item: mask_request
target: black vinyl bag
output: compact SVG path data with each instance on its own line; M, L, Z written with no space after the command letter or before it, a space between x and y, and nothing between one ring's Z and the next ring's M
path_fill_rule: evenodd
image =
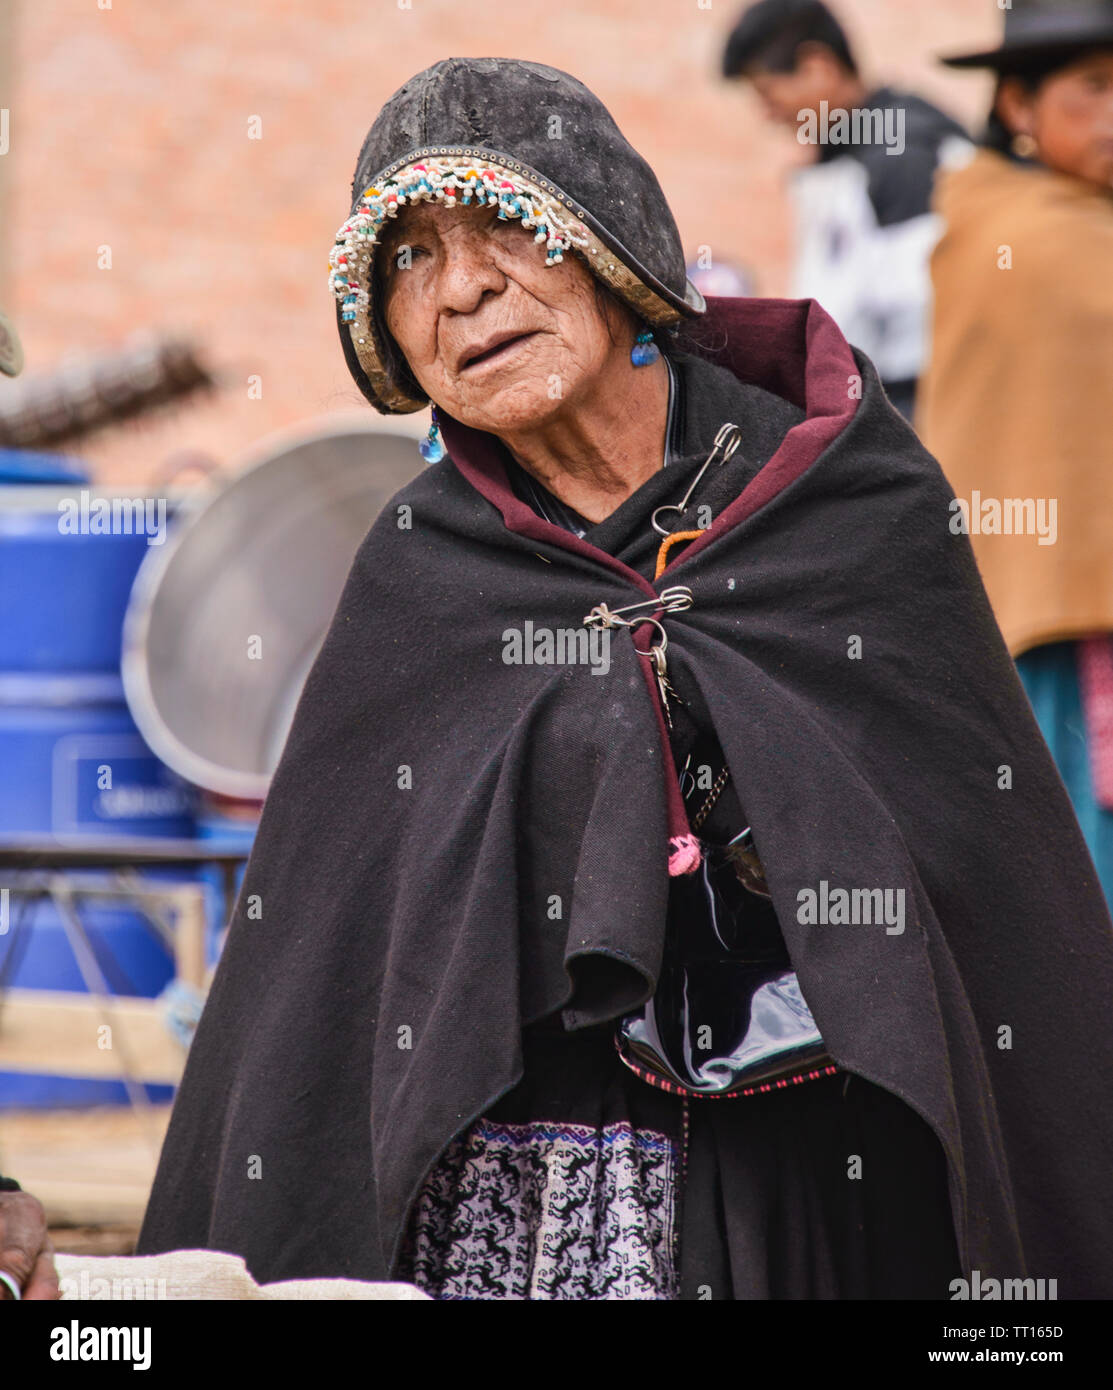
M701 841L703 860L697 873L671 878L664 956L655 993L640 1009L619 1019L615 1042L624 1062L648 1082L691 1095L743 1095L800 1081L834 1070L791 964L753 842L749 826L722 846Z

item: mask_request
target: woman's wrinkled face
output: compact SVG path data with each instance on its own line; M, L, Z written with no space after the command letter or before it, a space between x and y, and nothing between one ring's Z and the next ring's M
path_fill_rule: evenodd
M516 219L498 220L496 209L423 202L407 206L384 233L377 250L385 321L416 378L431 400L467 425L495 433L532 427L571 409L623 360L627 366L635 329L632 315L596 291L594 277L577 255L567 254L561 262L546 266L544 245Z
M1113 187L1113 49L1096 52L1047 77L1032 94L1017 79L1004 79L998 99L998 110L1006 126L1015 133L1029 134L1036 142L1038 159L1048 167L1105 187Z

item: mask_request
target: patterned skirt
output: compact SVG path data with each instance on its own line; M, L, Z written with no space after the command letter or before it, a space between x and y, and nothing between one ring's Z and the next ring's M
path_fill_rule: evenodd
M898 1099L858 1077L841 1074L756 1098L685 1100L648 1086L625 1067L613 1046L613 1023L568 1034L550 1020L523 1033L525 1073L520 1083L450 1144L426 1180L412 1211L396 1277L414 1283L435 1298L529 1300L851 1298L947 1298L949 1281L960 1276L942 1149L929 1126Z

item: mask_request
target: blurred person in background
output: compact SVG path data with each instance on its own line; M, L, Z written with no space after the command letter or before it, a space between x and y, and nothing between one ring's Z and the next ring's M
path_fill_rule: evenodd
M890 399L907 418L911 416L917 379L926 356L926 332L930 317L930 285L927 262L940 227L928 208L936 167L969 148L964 131L952 118L912 93L866 83L838 20L820 0L760 0L743 13L729 36L723 56L723 76L751 83L771 121L793 130L811 158L791 179L796 244L790 294L816 298L833 317L849 340L872 357Z
M956 67L992 69L997 83L984 140L967 166L940 176L937 205L946 227L931 264L935 288L934 357L922 384L917 425L964 505L971 540L995 613L1071 797L1109 899L1113 900L1113 431L1109 415L1113 355L1113 0L1071 5L1015 0L998 49L943 60Z

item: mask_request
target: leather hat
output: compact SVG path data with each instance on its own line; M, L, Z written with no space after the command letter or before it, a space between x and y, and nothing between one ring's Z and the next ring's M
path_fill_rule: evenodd
M560 70L537 63L503 58L448 58L433 65L406 82L384 105L364 141L353 178L351 211L331 250L329 284L335 297L338 328L348 365L362 392L381 413L410 413L429 403L409 373L392 372L388 363L399 358L373 305L373 256L379 230L405 203L432 197L449 205L486 204L498 207L500 217L520 218L550 263L569 252L581 255L596 277L652 327L668 328L706 311L703 296L687 279L679 231L653 170L626 140L602 102L579 81Z

